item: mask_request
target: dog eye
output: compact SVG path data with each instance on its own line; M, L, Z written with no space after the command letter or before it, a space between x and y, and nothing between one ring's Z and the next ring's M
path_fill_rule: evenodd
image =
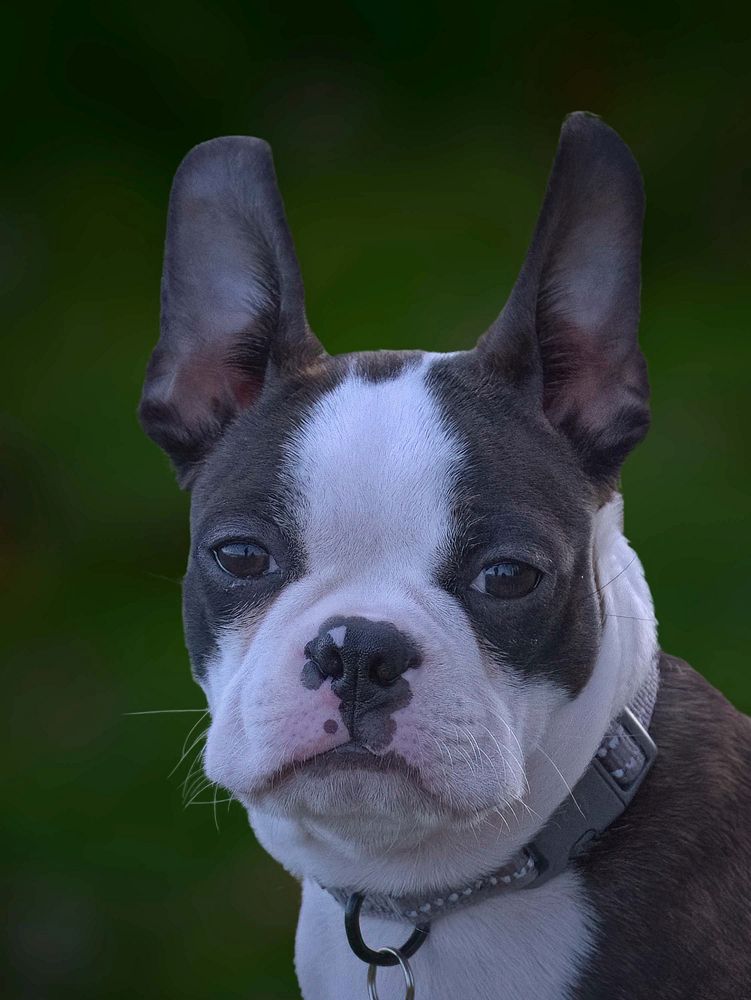
M214 548L213 553L218 564L227 573L238 578L251 578L263 576L275 571L279 568L273 557L261 546L254 542L248 541L226 542Z
M472 584L473 588L494 597L509 599L524 597L536 587L542 577L542 573L532 566L523 562L512 560L506 560L484 568Z

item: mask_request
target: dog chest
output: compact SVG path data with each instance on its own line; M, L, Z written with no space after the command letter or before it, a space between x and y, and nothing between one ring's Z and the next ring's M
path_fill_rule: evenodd
M452 1000L457 997L491 1000L565 1000L593 944L593 917L577 875L567 873L535 891L498 897L435 922L428 941L410 961L415 975L417 995L435 1000ZM296 943L296 967L304 1000L350 1000L366 996L366 966L351 953L344 934L343 912L336 902L315 884L305 882ZM396 921L364 917L362 921L363 936L372 947L399 945L410 929ZM405 993L399 971L390 968L379 970L378 985L380 1000L400 1000Z

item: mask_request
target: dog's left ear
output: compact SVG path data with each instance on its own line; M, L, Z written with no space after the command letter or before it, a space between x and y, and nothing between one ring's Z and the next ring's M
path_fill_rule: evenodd
M623 459L644 436L649 424L647 368L637 342L640 292L640 261L644 198L640 171L630 151L617 134L594 115L577 112L566 119L534 236L521 272L502 313L477 346L501 376L535 393L550 423L570 440L586 473L599 485L615 486Z

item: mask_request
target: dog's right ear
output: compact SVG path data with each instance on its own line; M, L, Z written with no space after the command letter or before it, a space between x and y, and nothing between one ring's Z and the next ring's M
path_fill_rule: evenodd
M161 334L148 366L138 417L145 431L171 458L182 486L189 486L201 461L233 419L256 400L270 364L278 368L301 366L324 352L306 321L302 279L276 181L270 147L259 138L225 137L203 143L189 152L177 171L170 196L161 295Z

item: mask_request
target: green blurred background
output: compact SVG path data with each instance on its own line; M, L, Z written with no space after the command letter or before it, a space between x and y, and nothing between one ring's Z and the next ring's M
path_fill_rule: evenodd
M654 390L654 430L625 469L627 529L647 568L667 649L692 661L740 707L750 711L748 466L750 104L749 8L679 3L618 5L586 2L506 8L469 2L447 11L386 1L325 5L184 2L179 6L76 3L6 7L2 16L5 152L0 200L4 343L2 536L4 698L9 708L4 824L9 960L4 995L15 998L295 997L292 960L297 887L255 844L240 807L212 806L210 789L185 810L180 787L198 746L169 778L198 714L127 715L137 711L200 708L202 695L190 680L180 629L179 583L187 548L187 497L178 492L165 458L141 434L134 417L143 370L157 333L160 260L169 184L180 158L194 143L224 133L254 134L270 139L306 279L311 322L330 351L403 346L448 349L470 345L501 306L526 248L564 113L581 107L601 114L627 138L643 167L648 194L642 333Z

